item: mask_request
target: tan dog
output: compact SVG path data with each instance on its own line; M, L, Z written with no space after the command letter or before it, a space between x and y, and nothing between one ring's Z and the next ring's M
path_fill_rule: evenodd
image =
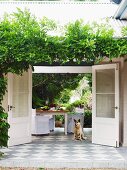
M79 140L85 139L82 127L80 122L80 118L78 121L74 119L75 124L74 129L74 139Z

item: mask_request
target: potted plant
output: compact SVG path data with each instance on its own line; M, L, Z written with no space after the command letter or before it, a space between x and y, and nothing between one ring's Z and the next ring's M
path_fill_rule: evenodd
M55 127L62 127L64 118L63 115L56 115L55 118Z

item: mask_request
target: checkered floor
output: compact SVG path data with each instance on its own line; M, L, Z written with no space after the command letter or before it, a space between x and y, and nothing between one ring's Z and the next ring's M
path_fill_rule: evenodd
M113 160L117 161L124 160L124 159L123 155L118 151L120 150L112 147L110 147L92 144L90 139L91 135L87 133L87 139L82 141L77 141L73 140L73 135L71 134L65 136L64 133L56 133L52 132L50 135L46 136L34 136L32 142L28 144L25 144L7 148L3 149L1 149L5 154L4 160L49 160L54 161L52 160L71 161L81 161L100 160L104 161Z

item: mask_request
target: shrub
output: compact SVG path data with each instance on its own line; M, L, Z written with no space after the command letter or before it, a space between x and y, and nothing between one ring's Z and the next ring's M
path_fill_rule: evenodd
M92 127L92 110L85 110L84 117L84 127Z

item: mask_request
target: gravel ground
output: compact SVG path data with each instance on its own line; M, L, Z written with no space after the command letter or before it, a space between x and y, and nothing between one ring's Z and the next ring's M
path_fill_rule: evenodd
M8 168L0 167L0 170L45 170L43 169L39 168L41 169L35 168Z
M127 169L123 169L109 168L108 169L104 168L87 168L89 169L85 168L8 168L0 167L0 170L127 170Z

